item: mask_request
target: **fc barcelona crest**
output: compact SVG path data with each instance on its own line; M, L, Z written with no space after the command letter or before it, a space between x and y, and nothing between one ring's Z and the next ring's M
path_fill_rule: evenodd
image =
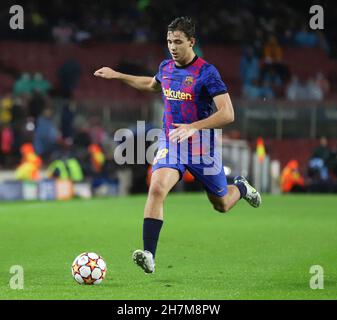
M193 77L191 76L187 76L184 81L184 84L187 86L189 86L193 84Z

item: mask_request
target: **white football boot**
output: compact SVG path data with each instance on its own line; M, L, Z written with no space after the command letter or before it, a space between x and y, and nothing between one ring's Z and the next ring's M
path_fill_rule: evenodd
M260 206L262 203L262 199L260 193L252 186L249 183L245 178L241 176L238 176L234 178L234 183L240 182L244 184L246 186L247 192L245 196L243 198L252 206L256 208Z
M154 259L152 253L146 250L141 250L137 249L139 250L134 251L132 255L132 258L135 263L144 270L145 273L154 273L155 269L155 264Z

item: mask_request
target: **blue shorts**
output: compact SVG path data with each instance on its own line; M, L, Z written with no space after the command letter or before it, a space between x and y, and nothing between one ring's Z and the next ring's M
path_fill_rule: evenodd
M223 167L220 153L214 150L211 153L210 150L201 152L193 152L193 147L189 144L186 151L182 151L179 146L180 145L173 144L163 137L159 139L158 146L158 150L152 166L152 172L160 168L172 168L177 170L180 174L180 180L183 176L185 171L188 170L203 186L208 193L221 197L227 194L228 191L227 186L227 179Z

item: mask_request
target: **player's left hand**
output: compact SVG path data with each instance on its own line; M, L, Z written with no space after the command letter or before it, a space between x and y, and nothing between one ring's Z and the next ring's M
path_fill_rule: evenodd
M192 125L194 124L178 124L172 123L172 124L175 128L174 130L170 131L169 135L169 139L173 142L178 142L180 143L185 140L192 136L197 131L199 131Z

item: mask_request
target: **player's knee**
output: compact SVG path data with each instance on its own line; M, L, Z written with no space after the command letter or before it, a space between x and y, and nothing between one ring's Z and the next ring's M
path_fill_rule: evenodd
M160 183L156 183L152 185L151 186L149 191L150 195L151 196L157 198L165 198L166 194L166 191L164 185Z

